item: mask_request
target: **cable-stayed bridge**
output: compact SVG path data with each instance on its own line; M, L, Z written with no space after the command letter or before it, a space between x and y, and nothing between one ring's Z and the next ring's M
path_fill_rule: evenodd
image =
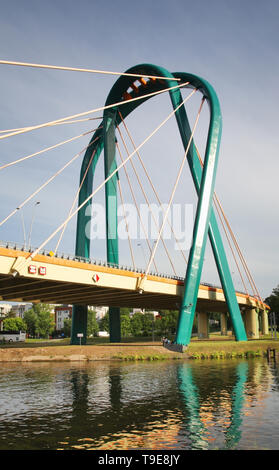
M113 86L103 107L41 124L1 131L0 140L27 133L39 129L92 119L84 116L103 111L103 116L98 128L80 135L93 134L90 143L57 171L0 222L0 226L5 223L80 156L84 154L80 175L80 183L67 217L36 249L31 249L27 242L20 248L3 241L0 251L0 295L2 300L35 302L70 303L74 305L72 323L72 344L78 344L77 333L83 333L85 342L86 334L88 305L108 305L110 309L110 341L121 341L120 307L131 307L176 309L180 310L175 343L181 345L189 344L195 314L205 315L205 325L207 312L218 312L230 315L236 340L245 342L248 337L258 337L259 323L264 334L268 331L267 307L262 299L214 188L217 169L222 123L219 101L213 87L205 80L192 74L181 72L173 73L152 64L140 64L123 73ZM152 211L152 203L144 186L143 178L137 171L135 164L136 159L153 192L157 205L162 203L152 176L140 154L141 149L174 116L184 150L175 181L171 186L168 202L164 208L162 222L158 222ZM192 234L192 242L187 260L182 246L180 250L185 263L186 277L177 277L175 261L164 238L164 229L169 226L178 247L179 240L169 219L169 215L186 162L189 167L198 199ZM139 270L136 265L131 234L131 225L124 214L128 245L133 268L123 268L119 257L118 216L118 200L124 205L122 175L126 179L131 198L143 231L149 252L148 260L144 269ZM138 146L135 142L127 126L126 119L139 105L167 92L171 98L172 111ZM106 250L107 262L91 262L89 229L92 222L90 212L96 194L103 189L105 193ZM201 277L206 244L209 238L222 288L201 284ZM75 256L58 256L58 249L68 224L76 216L77 220ZM135 180L139 187L157 230L156 239L152 244L146 232L147 227L142 219L135 190ZM207 104L209 116L208 130L205 134L204 158L199 151L194 136L205 104ZM236 292L219 226L223 229L243 286L243 292ZM163 248L173 271L173 275L163 275L158 272L156 256L160 244ZM42 154L81 136L77 136L2 165L1 170ZM197 112L190 125L186 104L196 94L201 96ZM102 154L104 161L104 179L94 190L93 185L96 166ZM0 61L4 65L26 66L47 68L48 66ZM45 247L59 236L54 249L49 252ZM132 183L127 170L130 164L135 178ZM133 150L128 149L124 136L125 131ZM169 171L156 164L156 172ZM170 158L169 166L174 164Z

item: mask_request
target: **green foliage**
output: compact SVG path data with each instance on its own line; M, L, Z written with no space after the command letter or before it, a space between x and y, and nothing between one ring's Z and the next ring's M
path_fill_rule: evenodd
M109 314L108 311L100 321L99 324L99 329L100 331L104 331L109 332Z
M272 312L274 312L278 315L275 316L278 316L279 314L279 285L275 288L274 288L271 295L265 299L265 303L270 306ZM277 319L278 321L278 318Z
M137 337L141 336L142 335L143 325L143 314L139 312L136 312L131 318L131 332L132 336Z
M153 331L154 325L154 318L153 314L147 313L146 313L142 315L143 319L142 326L142 335L145 336L151 336Z
M156 324L156 333L161 336L170 336L175 334L177 325L178 317L178 311L169 310L164 310L160 311L160 316L156 321L155 326Z
M90 336L97 336L97 334L99 330L99 325L96 318L96 313L94 310L88 309L88 314L87 331L87 335Z
M275 288L274 288L271 295L265 299L265 303L266 303L270 306L272 311L276 313L279 313L279 285Z
M159 316L154 318L154 314L149 312L143 313L137 312L130 317L130 309L126 308L120 308L121 328L121 337L151 337L153 334L157 336L171 336L175 334L178 317L178 311L160 311ZM109 315L108 313L100 320L99 325L100 330L109 332Z
M129 315L128 315L125 313L120 315L121 323L121 337L123 338L131 336L131 321Z
M51 334L55 327L54 319L49 305L47 304L39 303L37 304L33 304L33 307L25 313L24 318L26 321L27 329L27 333L32 336L38 336L46 338Z
M26 324L26 331L29 335L34 337L36 335L37 329L37 314L32 310L34 309L29 309L31 310L27 310L24 314L24 321Z
M64 333L65 337L70 337L71 333L71 331L72 319L70 318L68 319L64 319L64 328L63 326L62 332Z
M38 331L39 336L44 337L44 338L49 337L49 336L54 329L55 328L55 324L53 318L53 317L50 312L46 310L43 310L38 313L37 333Z
M16 317L7 317L9 318L5 318L3 322L4 330L9 331L25 331L27 330L27 326L25 322L22 318Z

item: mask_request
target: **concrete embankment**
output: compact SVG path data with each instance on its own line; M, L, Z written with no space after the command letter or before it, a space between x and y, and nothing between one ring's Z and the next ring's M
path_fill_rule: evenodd
M160 342L117 343L95 344L80 346L66 345L49 342L42 344L38 343L30 345L26 343L23 345L4 345L0 346L0 362L52 362L67 361L71 362L78 361L117 361L166 360L171 359L176 360L199 359L218 359L264 357L268 357L268 349L271 349L270 357L273 358L273 350L275 350L274 359L279 361L279 340L275 341L271 339L263 339L258 341L236 342L231 340L225 341L192 341L188 348L183 348L183 352L178 351L163 347Z
M154 345L146 344L115 344L79 346L53 346L49 345L42 347L18 347L8 346L0 347L0 362L33 362L56 361L93 361L116 360L154 360L179 358L183 358L183 354L167 350L159 343Z

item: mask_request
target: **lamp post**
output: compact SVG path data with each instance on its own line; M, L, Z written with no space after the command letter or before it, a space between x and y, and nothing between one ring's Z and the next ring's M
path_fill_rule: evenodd
M137 246L140 247L141 247L143 255L145 265L146 267L146 263L147 263L144 249L141 243L137 243Z
M20 211L21 221L22 221L22 225L24 240L24 249L25 251L26 243L26 235L25 226L23 214L21 210L21 207L20 207L15 208L19 211Z
M31 221L29 234L28 241L28 246L30 249L31 245L31 236L32 230L35 214L35 207L40 204L40 201L37 201L34 205L33 210L32 219Z

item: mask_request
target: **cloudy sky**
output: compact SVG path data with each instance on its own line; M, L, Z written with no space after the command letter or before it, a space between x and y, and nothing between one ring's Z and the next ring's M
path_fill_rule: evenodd
M279 282L278 227L278 175L279 171L278 152L278 83L279 5L277 0L258 2L251 0L206 0L139 1L98 2L93 0L47 0L1 1L0 33L0 59L36 63L116 71L121 72L139 63L152 63L173 71L189 72L203 77L213 85L220 100L223 119L223 129L216 186L216 190L261 295L265 298ZM102 106L110 89L117 77L73 72L36 69L0 65L1 95L0 130L36 125ZM64 221L73 202L79 182L79 171L83 149L88 143L88 135L52 151L1 171L0 195L1 199L0 216L2 220L25 199L77 153L82 153L78 159L22 209L26 238L31 234L31 244L36 247ZM170 121L142 150L142 156L159 191L162 202L167 203L183 156L183 150L174 121ZM0 141L1 165L93 129L99 120L58 126L13 137ZM127 121L137 145L171 112L169 98L165 96L155 98L144 105ZM0 240L23 243L24 238L21 214L17 213L1 227ZM196 197L187 167L174 202L196 206ZM209 246L205 258L202 281L220 284ZM74 253L75 219L68 226L58 251ZM135 240L134 245L138 265L143 265L148 253L147 247ZM104 241L92 244L92 258L104 258ZM198 132L202 147L202 135L206 137L208 112L205 108ZM244 290L235 265L228 250L235 287ZM179 274L185 276L185 264L178 253L173 253ZM171 271L166 258L159 256L158 271ZM126 241L124 242L121 263L130 265ZM189 114L195 116L199 102L196 97L189 109ZM122 171L125 200L132 202ZM100 161L95 181L102 181L103 169ZM46 246L53 250L57 237ZM95 201L103 202L101 193Z

